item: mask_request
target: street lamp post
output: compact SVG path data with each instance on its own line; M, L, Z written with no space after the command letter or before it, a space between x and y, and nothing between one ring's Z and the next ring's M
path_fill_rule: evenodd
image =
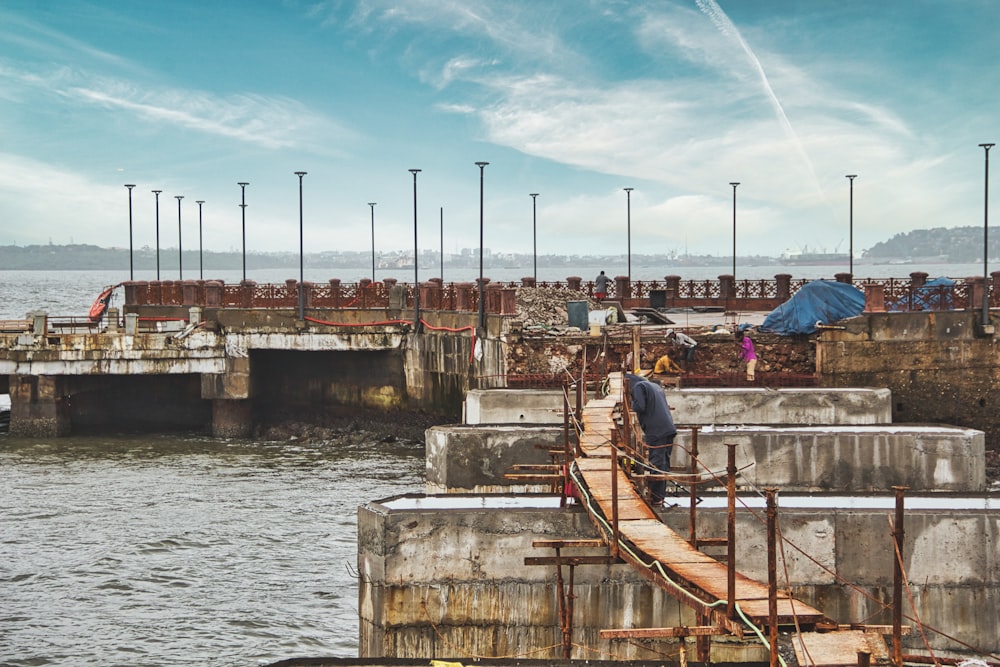
M849 211L849 273L852 277L853 281L853 183L855 178L857 178L857 174L850 174L845 176L850 180Z
M245 187L250 184L247 182L238 182L238 184L241 188L241 202L240 207L242 211L242 281L246 282L246 246L245 223L245 210L246 206L245 201Z
M413 288L414 310L414 329L415 333L420 333L421 329L420 315L419 294L418 269L419 265L418 253L417 196L417 176L421 169L410 169L408 170L413 176L413 205L414 223L413 227L414 237L414 277Z
M133 243L133 222L132 199L132 189L137 186L134 184L125 184L125 186L128 190L129 194L129 247L130 269L130 281L134 281Z
M533 218L533 278L534 286L537 287L537 212L536 205L538 193L529 193L532 198Z
M181 213L181 201L184 197L179 195L175 196L178 203L178 238L179 260L179 280L183 280L183 273L182 266L183 262L182 255L182 236Z
M375 283L376 265L375 242L375 232L374 207L377 202L369 202L368 204L371 210L371 237L372 259L372 282Z
M736 189L740 182L729 182L733 189L733 262L732 266L733 284L735 291L736 279Z
M304 171L298 171L294 174L299 177L299 212L300 260L299 264L300 271L298 289L298 319L304 322L304 308L305 304L304 281L304 259L303 226L303 177L308 173Z
M624 188L627 194L627 276L631 285L631 233L630 210L630 199L631 191L635 188L629 187Z
M199 227L198 225L199 233L199 279L204 281L203 272L203 240L202 217L202 207L205 202L204 200L195 200L199 208Z
M480 213L479 236L479 271L478 294L479 301L478 306L478 324L480 331L480 335L485 335L485 301L484 286L483 263L484 241L484 169L490 162L480 161L475 163L480 169Z
M156 278L158 282L160 279L160 258L159 235L159 203L158 198L162 190L153 190L156 200L156 214L155 221L156 219L155 234L156 256Z
M439 228L439 246L440 268L440 278L443 284L444 276L444 251L443 218L443 206L440 207Z
M989 181L989 150L995 145L992 143L984 143L978 145L984 149L985 161L984 184L984 277L982 304L982 324L985 326L989 325L989 288L988 257L989 253L988 244L988 203Z

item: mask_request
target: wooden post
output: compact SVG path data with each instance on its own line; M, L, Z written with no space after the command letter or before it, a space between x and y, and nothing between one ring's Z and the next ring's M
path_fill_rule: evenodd
M893 555L893 590L892 613L892 662L897 667L903 667L902 657L901 636L902 632L902 580L903 574L901 561L903 556L904 528L904 495L908 487L902 486L892 486L895 493L895 519L893 527L894 550Z
M728 448L727 461L727 617L735 621L735 546L736 542L735 519L735 489L736 467L735 454L737 445L733 443L726 443Z

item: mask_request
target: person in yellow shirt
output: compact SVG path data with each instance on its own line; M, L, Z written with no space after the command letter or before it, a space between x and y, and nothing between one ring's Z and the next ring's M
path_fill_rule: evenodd
M684 370L666 354L663 354L656 362L654 366L653 373L654 375L667 374L684 374Z

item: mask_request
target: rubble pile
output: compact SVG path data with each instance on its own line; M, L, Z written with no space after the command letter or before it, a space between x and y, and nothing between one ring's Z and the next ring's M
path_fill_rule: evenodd
M588 301L590 310L599 309L599 304L582 292L542 287L523 287L517 289L516 294L517 315L526 327L568 327L568 313L567 302L574 301Z

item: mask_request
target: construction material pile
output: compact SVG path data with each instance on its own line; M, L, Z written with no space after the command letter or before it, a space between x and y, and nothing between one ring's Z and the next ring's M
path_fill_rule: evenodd
M522 287L517 289L516 294L517 315L526 327L539 327L543 328L560 327L568 327L568 310L567 303L571 301L587 301L591 310L600 308L599 303L589 298L584 292L542 287Z

